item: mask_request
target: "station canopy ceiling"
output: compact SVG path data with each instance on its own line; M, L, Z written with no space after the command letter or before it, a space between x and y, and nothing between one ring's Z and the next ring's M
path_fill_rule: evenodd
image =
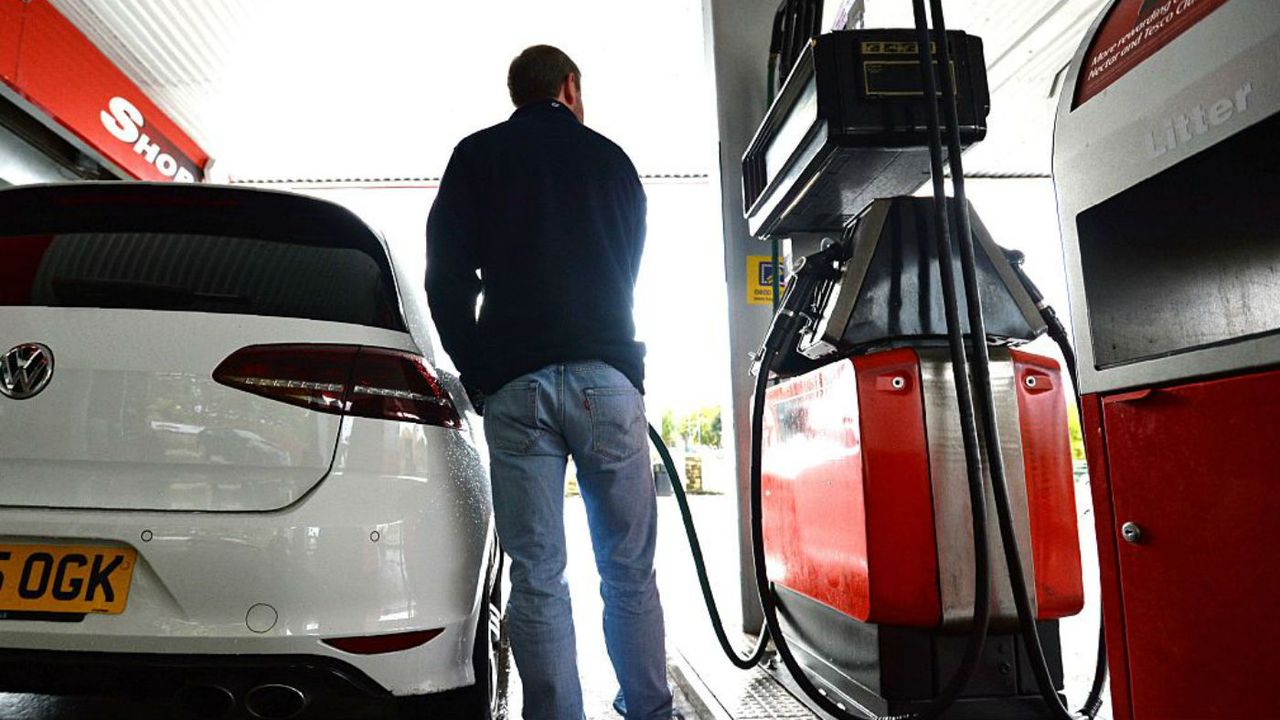
M79 28L219 161L218 176L237 180L425 178L439 175L456 140L510 114L504 78L509 60L525 46L546 42L565 48L583 69L588 123L618 141L631 153L642 174L706 174L716 160L713 89L704 42L702 0L500 0L448 3L437 0L130 0L51 0ZM970 171L995 174L1047 174L1054 102L1060 74L1104 0L947 0L949 26L983 36L993 96L990 139L966 156ZM865 0L868 27L904 26L912 21L906 0Z

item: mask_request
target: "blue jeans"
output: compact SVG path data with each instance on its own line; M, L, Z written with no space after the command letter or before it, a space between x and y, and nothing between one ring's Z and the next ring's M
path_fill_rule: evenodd
M573 456L588 519L604 605L604 632L608 651L631 719L671 718L672 698L666 681L664 623L653 564L657 529L655 489L649 459L643 398L622 373L601 361L555 364L512 381L487 398L484 419L490 455L495 518L498 534L511 561L512 590L508 606L508 620L513 652L524 690L525 720L580 720L584 717L569 589L564 573L566 565L563 502L567 457Z

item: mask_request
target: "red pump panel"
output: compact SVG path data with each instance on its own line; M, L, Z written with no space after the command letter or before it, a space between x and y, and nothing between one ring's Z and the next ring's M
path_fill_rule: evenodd
M1102 422L1102 403L1098 395L1084 395L1082 399L1082 412L1081 425L1089 471L1091 495L1094 509L1102 603L1102 611L1109 665L1109 679L1113 720L1132 720L1126 637L1124 622L1117 547L1119 539L1111 497L1111 488L1105 438Z
M769 388L764 415L762 469L763 532L770 579L864 622L870 617L867 551L857 380L852 362L842 360Z
M1059 365L1051 359L1014 350L1011 355L1014 366L1030 527L1038 618L1044 620L1059 619L1077 614L1084 606L1084 597L1066 400Z
M19 46L22 33L24 0L0 0L0 81L13 83L17 73Z
M867 509L867 546L871 601L871 622L903 626L938 627L942 616L938 584L938 561L933 504L918 356L911 350L896 350L855 358L861 414L862 453L865 470L865 500Z
M913 351L899 350L841 361L775 385L768 393L765 417L762 484L765 543L771 578L785 586L863 622L934 628L941 620L933 512L918 360Z
M1276 571L1276 549L1280 544L1280 426L1280 370L1104 397L1101 404L1114 521L1105 531L1117 550L1133 720L1275 718L1279 712L1271 692L1258 678L1276 666L1276 648L1280 646L1280 575ZM1142 531L1139 543L1117 539L1125 522L1133 522Z

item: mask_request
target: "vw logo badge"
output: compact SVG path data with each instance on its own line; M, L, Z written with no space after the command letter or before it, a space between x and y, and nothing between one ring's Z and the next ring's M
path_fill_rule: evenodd
M41 392L49 384L54 368L54 360L52 352L47 346L37 343L25 343L12 348L0 358L0 393L10 398L19 400L30 398Z

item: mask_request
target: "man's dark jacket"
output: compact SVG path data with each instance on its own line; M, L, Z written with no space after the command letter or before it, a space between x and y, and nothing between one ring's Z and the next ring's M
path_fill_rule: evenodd
M522 106L505 122L465 138L454 150L428 221L426 289L432 314L444 347L460 371L464 384L490 394L519 376L558 362L599 359L619 369L642 391L644 346L634 340L633 291L644 245L646 199L633 163L617 145L581 124L568 108L552 100ZM478 293L484 292L478 321L475 310Z

